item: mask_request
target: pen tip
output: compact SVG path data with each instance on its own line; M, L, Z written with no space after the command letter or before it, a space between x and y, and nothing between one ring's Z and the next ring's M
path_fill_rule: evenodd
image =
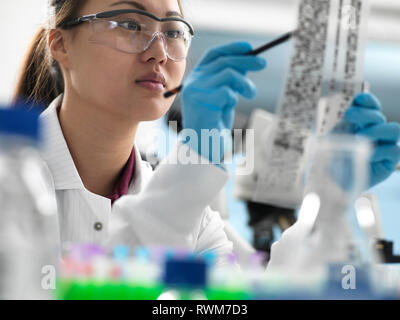
M183 86L184 85L180 85L180 86L176 88L165 93L164 92L164 97L167 98L171 97L176 94L178 93L182 90Z
M173 92L169 91L165 93L164 92L164 97L167 98L171 97L173 94Z

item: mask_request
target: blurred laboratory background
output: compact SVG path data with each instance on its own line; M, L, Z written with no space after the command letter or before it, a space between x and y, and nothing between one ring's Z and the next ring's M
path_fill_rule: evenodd
M248 41L255 47L265 43L280 35L296 28L297 0L182 0L187 19L193 23L196 32L188 62L188 73L209 46L240 40ZM371 91L382 101L383 111L389 121L400 122L400 0L371 0L372 7L369 23L369 36L365 59L365 80L370 83ZM0 19L2 27L0 33L2 45L1 56L0 91L0 102L4 104L10 101L21 62L31 39L41 24L45 23L47 15L47 0L6 0L0 2ZM285 82L290 52L290 44L286 43L264 54L268 62L268 70L250 76L258 88L258 97L253 101L241 100L238 107L237 127L243 126L252 110L259 108L273 112L277 105ZM400 254L400 174L396 173L391 178L372 190L377 195L379 207L382 215L382 225L385 238L394 241L395 253ZM248 217L245 204L233 197L234 174L226 187L228 205L229 219L237 231L248 241L252 241L253 231L248 225ZM177 99L173 110L179 110L179 99ZM277 238L280 230L275 230Z

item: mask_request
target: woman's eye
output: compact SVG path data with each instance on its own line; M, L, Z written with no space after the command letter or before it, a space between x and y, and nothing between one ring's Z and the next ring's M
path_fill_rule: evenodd
M179 30L169 30L171 31L166 31L165 34L168 38L177 39L184 38L184 32Z
M133 21L126 21L122 22L118 22L118 24L119 26L124 28L130 31L140 31L140 26L137 22Z

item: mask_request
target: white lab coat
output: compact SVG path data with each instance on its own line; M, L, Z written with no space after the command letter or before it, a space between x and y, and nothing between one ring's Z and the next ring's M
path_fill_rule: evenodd
M223 187L229 175L223 170L211 164L202 165L190 164L168 164L176 156L176 152L190 152L187 146L178 143L173 151L153 173L151 166L140 158L140 152L135 148L135 173L127 195L120 199L111 206L111 200L93 193L86 189L83 184L70 153L58 119L57 108L62 103L62 94L43 112L40 118L43 126L43 147L41 153L51 173L57 201L61 243L93 243L101 245L127 244L133 247L140 245L158 245L175 246L188 249L200 254L211 249L218 255L218 264L222 265L224 261L223 256L232 252L232 243L228 240L224 231L224 226L218 212L212 211L208 206Z

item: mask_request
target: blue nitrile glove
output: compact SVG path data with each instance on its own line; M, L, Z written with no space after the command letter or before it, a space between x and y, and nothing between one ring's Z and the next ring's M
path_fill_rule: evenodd
M350 133L366 137L373 143L374 147L370 161L370 181L369 188L383 181L391 175L395 170L397 165L400 160L400 149L397 144L400 136L400 127L398 123L387 123L385 117L381 111L381 106L379 101L374 95L366 93L361 93L355 97L351 106L345 113L344 117L341 123L338 127L342 128L338 133Z
M187 138L184 142L199 154L214 164L220 164L218 160L223 160L224 150L230 146L224 146L224 139L232 130L235 112L239 94L248 99L253 99L256 95L255 85L245 76L250 71L258 71L266 68L266 60L260 57L244 55L252 50L251 44L244 42L236 42L230 44L211 48L199 62L185 82L182 94L182 106L183 128L193 130L200 139L202 129L213 130L220 142L220 147L211 145L211 139L209 148L201 148L201 141ZM212 147L214 151L214 159L212 155Z

